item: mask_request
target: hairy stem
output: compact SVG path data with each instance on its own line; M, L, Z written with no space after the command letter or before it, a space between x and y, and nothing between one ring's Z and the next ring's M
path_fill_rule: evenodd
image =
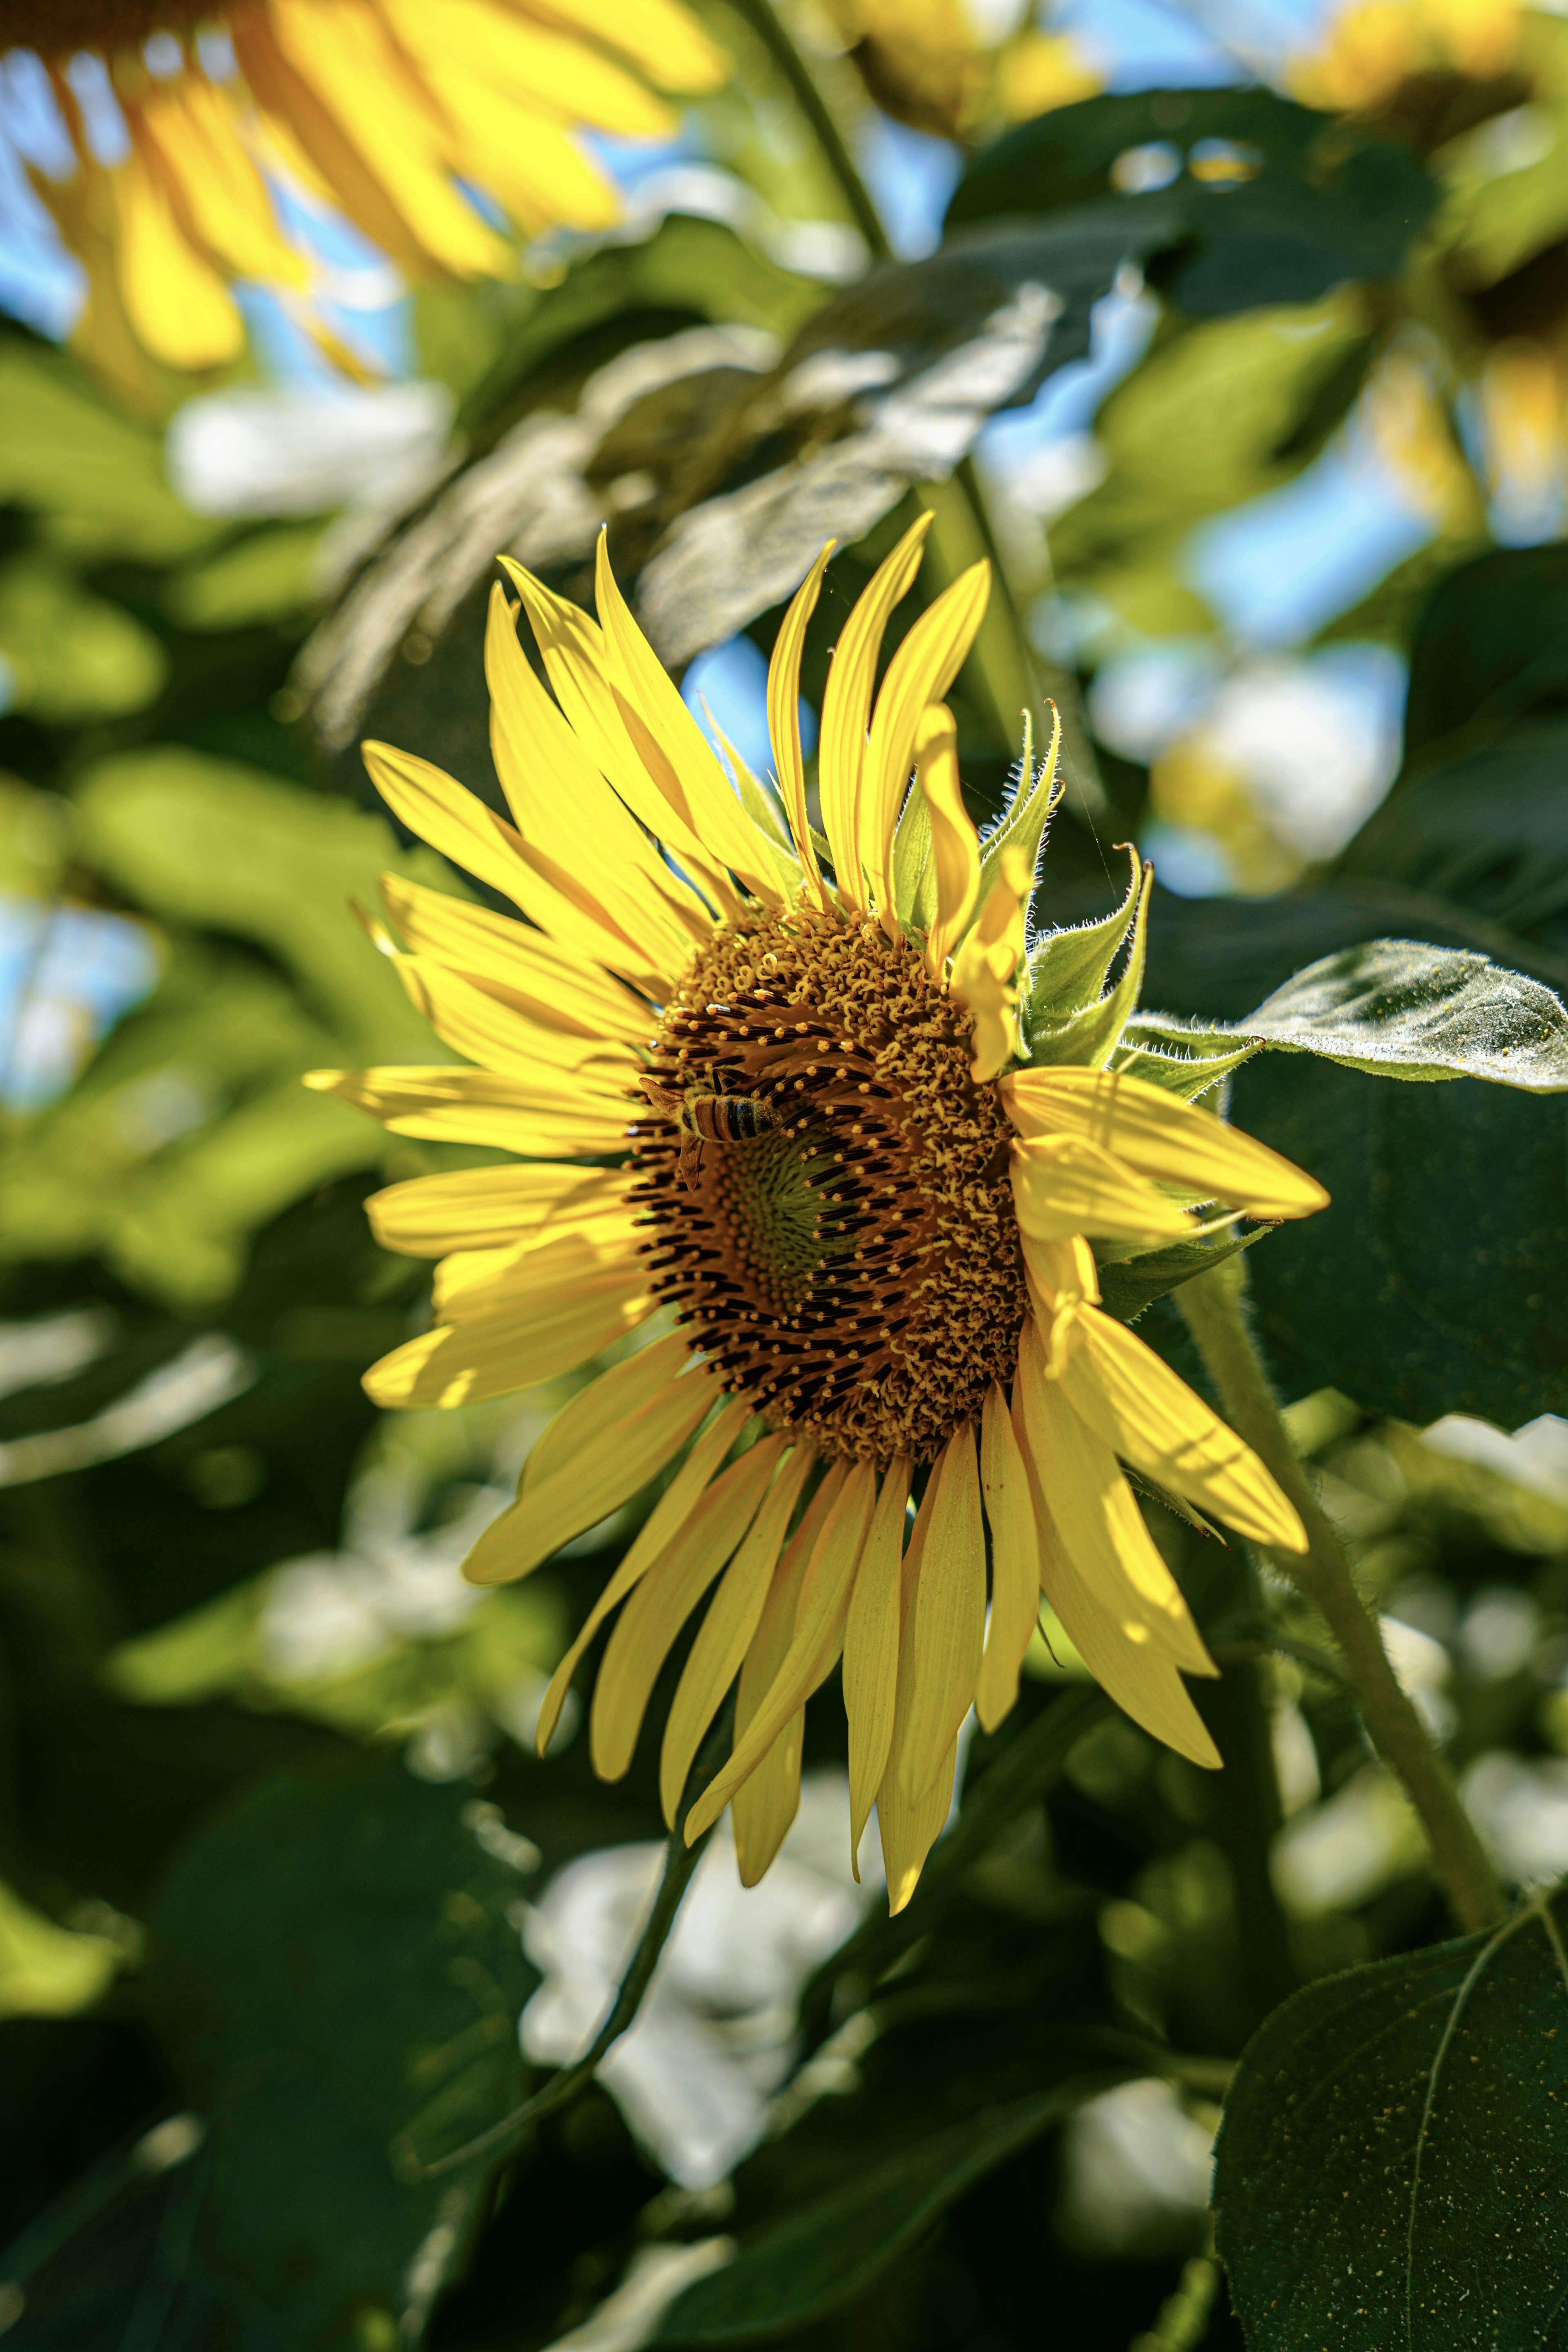
M1242 1261L1235 1258L1180 1286L1174 1297L1219 1393L1227 1419L1265 1464L1300 1517L1309 1541L1306 1554L1271 1554L1324 1620L1336 1641L1367 1730L1383 1756L1403 1782L1424 1824L1436 1871L1457 1920L1467 1932L1484 1928L1507 1915L1508 1903L1488 1854L1461 1802L1450 1770L1393 1672L1375 1620L1356 1586L1348 1560L1292 1447L1245 1318Z

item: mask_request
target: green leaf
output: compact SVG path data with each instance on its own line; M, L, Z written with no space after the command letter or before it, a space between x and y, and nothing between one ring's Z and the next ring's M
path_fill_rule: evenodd
M1561 713L1568 701L1568 548L1554 542L1536 547L1491 551L1452 571L1439 583L1421 619L1412 653L1405 726L1406 758L1478 724L1491 734L1543 706Z
M1375 1075L1424 1082L1475 1077L1538 1094L1568 1090L1568 1013L1552 991L1521 974L1499 969L1483 954L1433 948L1406 940L1381 940L1344 949L1310 965L1273 993L1239 1027L1275 1049L1317 1055Z
M28 555L0 569L0 654L10 675L13 704L45 724L73 725L123 716L151 704L164 684L167 664L160 642L121 605L85 593L64 566L50 559Z
M1136 1321L1150 1305L1268 1235L1274 1228L1261 1225L1244 1234L1232 1233L1199 1239L1182 1241L1124 1259L1099 1259L1098 1268L1102 1304L1108 1312L1127 1324Z
M1154 203L1175 210L1190 240L1157 275L1180 306L1193 316L1214 316L1269 303L1311 302L1346 279L1393 274L1436 200L1436 189L1409 150L1258 89L1148 90L1093 99L1053 110L1007 133L974 161L955 190L946 218L949 229L994 216L1047 213L1114 199L1132 224ZM1173 176L1156 194L1116 194L1119 160L1140 149L1163 150ZM1215 177L1229 152L1236 176Z
M1227 2095L1215 2160L1219 2242L1251 2352L1472 2352L1568 2343L1568 1968L1563 1897L1531 1906L1497 1930L1355 1970L1298 1992L1266 2024L1247 2050Z
M862 2294L947 2209L984 2176L1024 2149L1102 2083L1073 2082L973 2116L958 2126L909 2145L790 2213L743 2248L732 2265L687 2289L666 2315L655 2342L695 2345L743 2344L766 2340L811 2325Z
M1110 1066L1193 1102L1251 1058L1257 1048L1249 1042L1238 1044L1234 1033L1155 1013L1139 1011L1125 1025Z
M185 1853L152 1921L150 2008L184 2093L206 2123L193 2268L268 2314L280 2339L328 2352L369 2340L366 2315L386 2314L386 2342L418 2344L434 2294L458 2261L481 2209L485 2167L423 2181L419 2166L500 2120L522 2091L516 2018L534 1982L510 1917L521 1888L514 1872L476 1840L464 1791L416 1782L395 1760L378 1755L275 1775L254 1786Z

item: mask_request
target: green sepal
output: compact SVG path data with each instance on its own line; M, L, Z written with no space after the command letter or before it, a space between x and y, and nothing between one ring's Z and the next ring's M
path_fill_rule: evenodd
M923 934L929 930L936 914L934 862L931 854L931 835L929 810L918 781L910 789L895 829L893 850L894 906L899 920L908 932Z
M1198 1022L1188 1023L1177 1017L1138 1010L1128 1019L1110 1066L1191 1103L1261 1050L1261 1041L1240 1038L1233 1032L1223 1032Z
M1100 924L1051 934L1030 959L1029 978L1022 1010L1027 1060L1034 1066L1058 1065L1100 1068L1107 1066L1137 1004L1144 974L1148 903L1153 869L1143 867L1133 851L1133 873L1125 904ZM1131 935L1123 973L1109 994L1099 993L1130 929Z
M981 846L982 896L1005 848L1022 848L1029 861L1031 874L1037 874L1050 818L1060 800L1065 784L1060 775L1061 728L1060 717L1052 704L1053 726L1051 742L1046 758L1037 769L1034 759L1032 718L1026 709L1024 714L1024 741L1017 784L1005 814Z
M1137 1254L1129 1259L1100 1259L1096 1251L1102 1305L1106 1312L1124 1323L1132 1324L1150 1305L1257 1243L1275 1228L1264 1223L1244 1234L1225 1233L1213 1239L1185 1239Z

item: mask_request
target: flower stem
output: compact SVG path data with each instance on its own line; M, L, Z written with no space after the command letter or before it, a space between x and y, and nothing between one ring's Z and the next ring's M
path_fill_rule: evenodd
M1339 1647L1366 1727L1384 1759L1400 1777L1425 1827L1435 1866L1457 1920L1467 1932L1481 1929L1505 1916L1509 1908L1500 1883L1463 1804L1447 1761L1434 1746L1415 1708L1399 1684L1384 1648L1378 1623L1355 1584L1348 1559L1292 1447L1245 1318L1242 1265L1233 1259L1182 1286L1174 1297L1234 1427L1256 1452L1297 1509L1309 1539L1306 1554L1272 1553L1328 1625Z
M850 215L864 237L874 261L891 260L894 252L877 207L855 164L847 143L811 70L770 0L729 0L735 12L763 44L808 123Z

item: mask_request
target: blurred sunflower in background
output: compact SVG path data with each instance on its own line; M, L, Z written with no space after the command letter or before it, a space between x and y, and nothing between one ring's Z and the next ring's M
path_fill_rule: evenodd
M1097 94L1102 84L1091 62L1071 35L1049 33L1018 18L1027 11L989 8L972 0L827 0L829 13L870 96L884 111L914 128L945 138L974 137L982 124L1021 121Z
M128 339L173 369L208 369L236 359L244 346L244 321L229 288L236 278L268 281L339 365L360 365L313 308L313 267L274 199L279 183L340 209L389 257L416 278L437 271L464 281L513 272L516 254L499 222L529 237L553 225L604 229L619 215L616 193L574 134L583 129L632 137L668 136L678 118L656 90L693 93L719 86L728 61L679 0L251 0L219 7L172 0L0 0L0 49L30 48L43 58L71 144L75 167L61 179L34 168L33 184L89 277L89 299L78 339L97 363L125 376Z
M487 648L494 752L516 829L427 762L369 744L370 773L399 819L519 907L533 928L390 877L386 902L405 946L377 934L437 1034L470 1064L313 1076L404 1134L500 1147L531 1160L395 1185L372 1212L387 1247L439 1258L434 1327L373 1368L366 1387L383 1406L456 1406L561 1375L641 1330L646 1339L568 1404L530 1456L516 1505L478 1543L465 1571L481 1584L518 1579L682 1460L556 1673L538 1726L543 1746L584 1648L620 1607L598 1674L590 1726L595 1769L614 1780L628 1769L658 1674L702 1596L721 1577L682 1673L663 1739L661 1796L673 1822L692 1759L738 1675L733 1753L688 1818L690 1838L732 1801L742 1876L753 1884L776 1854L798 1804L803 1706L842 1656L855 1848L876 1803L893 1909L906 1904L950 1808L959 1730L972 1706L989 1728L1011 1708L1044 1590L1092 1673L1139 1723L1196 1763L1220 1761L1181 1678L1215 1670L1119 1463L1266 1544L1301 1549L1300 1523L1258 1460L1123 1324L1102 1312L1090 1236L1144 1250L1205 1230L1194 1203L1276 1219L1309 1214L1327 1198L1314 1181L1190 1102L1215 1070L1121 1044L1142 977L1150 870L1138 864L1118 914L1026 948L1026 918L1052 798L1051 769L1026 761L1009 811L983 849L963 803L947 694L981 624L990 579L983 562L955 581L908 631L872 703L882 633L920 566L925 517L885 560L839 633L822 709L819 834L809 820L797 716L800 654L828 551L798 591L778 637L768 688L778 800L731 753L733 785L621 599L601 542L595 621L509 562L554 697L524 658L504 591L493 591ZM1027 982L1031 1066L1021 1066L1020 989Z

